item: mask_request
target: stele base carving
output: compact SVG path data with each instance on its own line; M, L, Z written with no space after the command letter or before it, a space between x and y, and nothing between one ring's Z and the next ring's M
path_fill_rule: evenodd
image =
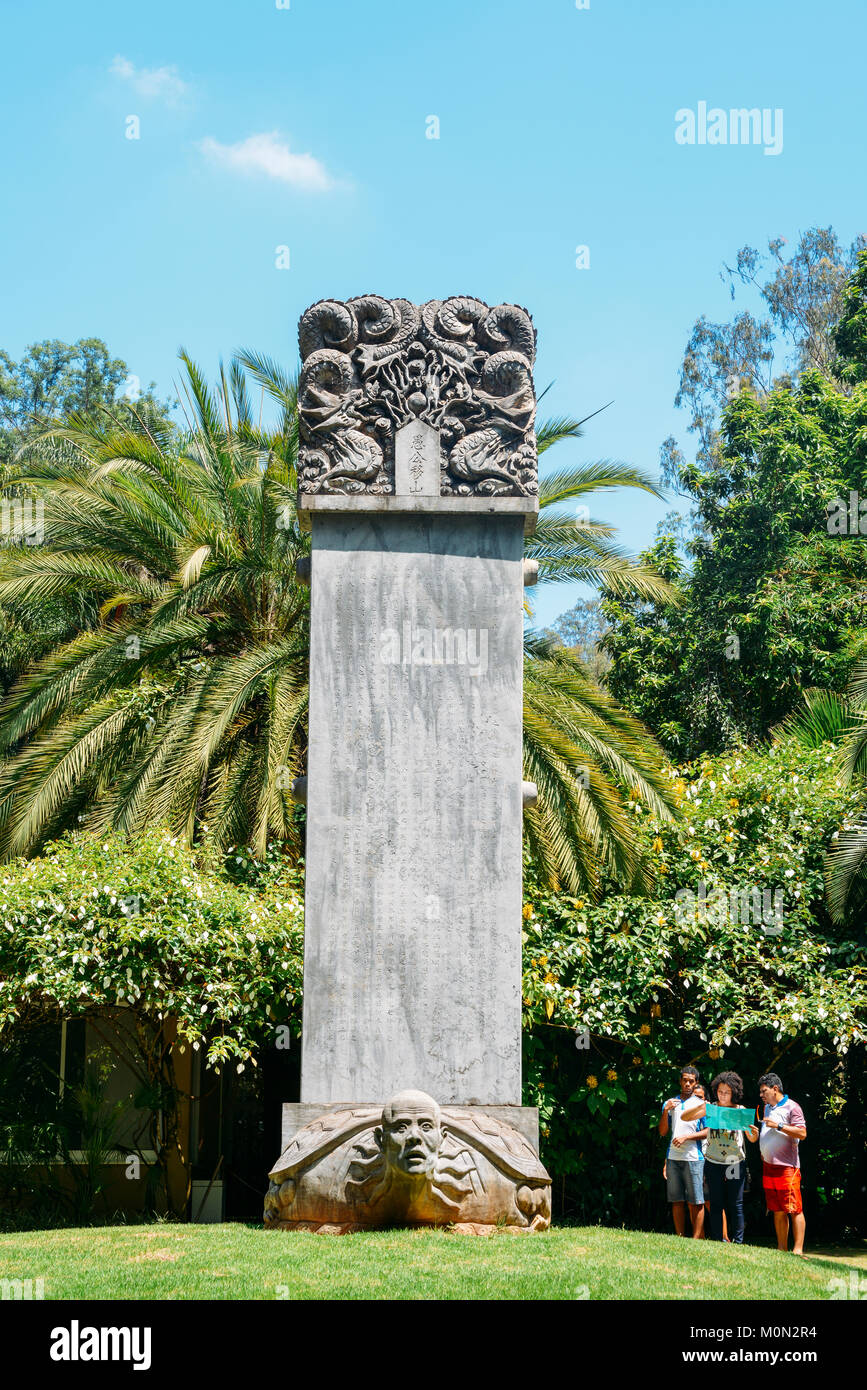
M265 1228L339 1233L388 1227L449 1226L458 1231L484 1234L499 1230L526 1233L550 1227L550 1177L527 1139L512 1126L480 1110L441 1106L424 1092L408 1090L392 1097L382 1109L370 1105L327 1112L298 1131L271 1172L264 1216Z

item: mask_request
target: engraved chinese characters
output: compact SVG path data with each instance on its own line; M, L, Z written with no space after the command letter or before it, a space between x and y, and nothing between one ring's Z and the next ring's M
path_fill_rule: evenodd
M417 419L411 424L404 425L397 431L395 439L395 492L397 496L422 497L439 497L441 468L439 434L435 428Z

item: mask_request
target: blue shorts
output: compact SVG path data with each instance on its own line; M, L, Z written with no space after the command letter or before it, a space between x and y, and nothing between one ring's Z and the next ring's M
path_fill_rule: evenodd
M704 1169L704 1157L697 1160L679 1160L668 1158L666 1162L667 1184L667 1199L669 1203L685 1202L694 1205L702 1205L704 1201L703 1183Z

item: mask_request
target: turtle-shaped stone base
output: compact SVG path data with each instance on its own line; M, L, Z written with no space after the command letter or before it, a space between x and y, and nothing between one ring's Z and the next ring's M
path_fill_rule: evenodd
M264 1217L266 1228L306 1230L336 1234L394 1226L446 1226L463 1233L488 1234L503 1230L520 1234L550 1227L550 1177L527 1139L514 1127L478 1108L440 1107L433 1098L419 1091L404 1091L387 1102L383 1108L364 1106L328 1112L299 1130L271 1172Z

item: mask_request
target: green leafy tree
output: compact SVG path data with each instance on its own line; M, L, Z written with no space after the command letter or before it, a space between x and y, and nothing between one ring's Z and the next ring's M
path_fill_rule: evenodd
M595 680L600 683L609 663L605 653L600 650L599 641L607 628L598 597L580 600L558 618L546 633L570 650L588 667Z
M157 400L153 382L143 391L134 382L123 359L113 357L104 341L98 338L87 338L71 344L58 340L46 340L30 345L18 363L0 348L0 462L8 463L27 437L50 422L76 415L90 417L107 410L127 424L137 417L149 425L160 423L164 428L169 422L170 403Z
M719 277L728 285L733 301L739 287L755 290L761 304L760 317L744 309L729 323L713 323L702 316L694 325L684 353L675 405L689 411L688 431L698 436L696 463L702 468L721 465L717 448L720 417L728 402L743 389L760 399L778 386L792 385L804 371L815 370L830 380L842 379L841 346L835 334L844 311L848 285L865 245L863 236L844 249L832 227L813 227L801 235L793 253L787 257L784 237L770 239L766 256L750 245L739 249L734 266L725 265ZM663 479L677 487L683 458L672 436L662 444Z
M669 750L682 758L761 736L793 710L805 688L820 687L840 692L864 643L865 575L859 536L832 530L826 509L864 486L864 396L854 389L860 379L867 258L863 237L844 249L831 227L804 232L791 256L782 237L769 241L767 258L747 245L721 273L734 298L738 287L757 292L764 313L740 312L731 323L696 322L683 359L676 404L689 410L689 431L699 436L696 457L690 463L672 436L662 444L661 477L692 505L688 517L673 512L658 528L657 543L642 556L675 584L684 608L603 592L602 608L609 625L601 644L613 663L605 678L613 696L649 725Z
M677 581L684 601L682 612L605 593L602 606L611 628L601 642L612 658L608 689L682 757L763 736L796 706L804 690L815 686L841 692L867 637L867 563L862 534L851 531L848 508L850 490L864 494L867 475L867 391L862 384L848 395L817 371L803 372L797 390L781 387L760 398L744 390L724 411L719 443L720 466L686 465L681 476L696 504L704 535L694 543L693 570L675 569L674 542L661 541L646 557ZM844 503L847 509L845 524L839 520Z
M835 334L835 345L841 365L841 376L849 383L863 382L867 377L867 247L859 251L856 267L846 286L843 296L841 311Z
M299 1036L303 948L303 900L299 872L283 862L275 873L266 865L253 884L226 873L212 842L194 852L165 830L150 825L133 840L113 832L99 838L81 833L61 837L44 855L7 864L0 891L0 1039L14 1050L31 1031L62 1019L87 1019L91 1035L111 1040L123 1025L124 1057L136 1083L132 1103L148 1115L144 1145L157 1155L149 1186L162 1191L165 1201L183 1211L186 1194L170 1190L169 1156L184 1160L178 1054L191 1046L212 1070L256 1064L257 1053L274 1042L276 1027ZM88 1215L100 1193L106 1153L116 1147L123 1106L107 1099L99 1059L94 1057L57 1116L45 1116L35 1132L20 1112L22 1068L0 1074L0 1187L7 1186L9 1161L20 1172L22 1143L47 1164L65 1152L79 1218Z

